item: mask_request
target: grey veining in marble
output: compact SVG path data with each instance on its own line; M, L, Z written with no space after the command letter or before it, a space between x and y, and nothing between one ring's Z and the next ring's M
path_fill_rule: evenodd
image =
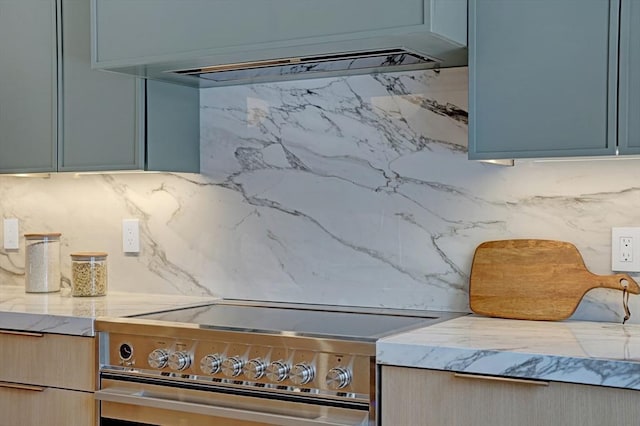
M0 216L21 219L21 232L62 231L63 276L69 281L69 251L108 251L110 290L397 308L467 311L468 276L474 248L483 241L506 238L544 238L570 241L578 247L592 273L610 274L610 227L640 225L640 160L550 163L519 161L512 168L467 161L467 69L459 68L216 88L201 90L201 174L121 174L80 176L62 174L38 178L0 177ZM600 289L589 292L573 318L613 321L622 320L622 294L616 291ZM0 249L0 284L24 285L24 248L15 253ZM141 219L141 255L125 257L121 251L121 221L125 218ZM632 322L640 322L640 297L631 296Z
M112 292L106 296L100 297L71 297L68 291L53 293L25 293L23 287L13 286L0 286L0 328L36 332L40 332L86 336L94 336L94 319L101 316L110 317L124 317L149 313L165 311L182 307L202 306L213 302L215 298L205 297L167 295L155 295L151 298L146 294Z
M608 386L640 390L640 326L628 325L575 321L545 322L507 320L467 316L380 340L377 344L377 362L384 364L483 374Z

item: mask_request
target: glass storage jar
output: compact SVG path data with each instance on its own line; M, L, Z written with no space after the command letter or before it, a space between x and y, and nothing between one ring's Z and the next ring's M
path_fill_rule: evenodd
M29 233L24 235L26 248L25 255L25 291L29 293L37 293L56 292L60 290L60 283L61 279L60 268L60 239L61 233Z
M107 253L101 252L77 252L70 254L71 258L71 292L72 296L102 296L106 295L107 289Z

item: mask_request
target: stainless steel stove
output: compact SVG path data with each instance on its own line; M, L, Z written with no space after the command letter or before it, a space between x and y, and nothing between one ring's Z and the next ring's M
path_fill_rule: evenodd
M427 311L397 310L222 300L211 305L140 316L135 318L101 319L96 322L100 348L100 390L95 394L101 402L101 425L209 425L214 421L221 425L376 425L376 385L375 342L381 337L453 318L461 314Z

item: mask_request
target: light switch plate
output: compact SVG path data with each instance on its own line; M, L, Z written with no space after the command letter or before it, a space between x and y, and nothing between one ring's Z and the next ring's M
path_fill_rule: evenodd
M640 272L640 227L614 227L612 230L611 246L612 250L612 270L619 272Z
M4 249L9 250L15 250L19 249L19 223L17 218L5 218L3 225Z

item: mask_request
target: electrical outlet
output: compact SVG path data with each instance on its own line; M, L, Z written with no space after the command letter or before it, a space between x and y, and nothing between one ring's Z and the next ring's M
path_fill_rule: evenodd
M139 219L124 219L122 227L123 249L123 253L140 253L139 230Z
M612 270L623 272L640 272L640 228L634 227L622 227L620 228L612 228Z
M633 262L633 237L629 236L620 237L619 243L620 245L620 253L619 262Z
M4 249L9 250L15 250L19 249L19 223L17 218L8 218L4 220L3 227L4 245Z

